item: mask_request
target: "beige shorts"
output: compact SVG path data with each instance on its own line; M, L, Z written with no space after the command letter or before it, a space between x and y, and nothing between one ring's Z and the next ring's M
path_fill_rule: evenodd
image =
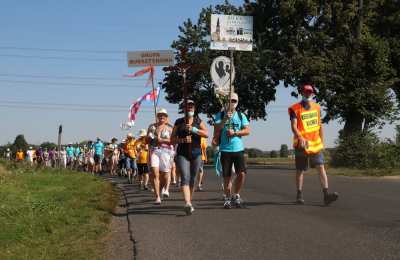
M164 148L157 148L152 152L151 157L151 167L155 168L159 168L160 173L161 172L170 172L173 164L174 152L172 150Z

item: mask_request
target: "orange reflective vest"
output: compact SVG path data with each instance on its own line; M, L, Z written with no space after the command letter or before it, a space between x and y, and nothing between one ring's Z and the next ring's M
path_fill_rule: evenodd
M293 105L289 108L289 115L292 111L296 114L297 124L297 128L303 138L307 141L307 145L304 148L306 154L315 154L323 149L323 144L320 135L321 121L320 110L320 106L314 102L310 102L310 109L305 109L300 102ZM294 137L293 148L299 148L299 141L297 137Z

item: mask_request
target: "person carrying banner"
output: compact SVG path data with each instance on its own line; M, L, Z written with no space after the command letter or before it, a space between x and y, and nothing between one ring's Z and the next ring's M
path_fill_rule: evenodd
M240 196L240 192L245 181L246 169L246 165L244 155L244 147L242 137L250 134L249 122L246 116L242 113L236 110L238 103L238 96L236 93L232 93L230 103L227 110L218 113L215 117L214 134L212 142L214 146L218 146L221 153L222 174L224 179L224 191L225 195L224 204L224 208L230 209L233 203L235 207L241 207L242 203L242 200ZM232 173L232 166L234 165L237 177L234 182L234 185L231 185ZM233 194L232 191L232 186L234 186L233 189Z
M195 103L191 100L187 100L187 107L184 107L187 113L187 118L183 117L176 120L172 134L173 142L178 145L177 147L176 164L181 176L181 185L184 196L185 203L184 210L188 216L193 213L194 209L192 202L196 176L200 169L202 163L201 138L208 138L208 132L205 123L200 119L198 115L195 115Z
M296 179L297 194L296 201L299 204L304 204L303 194L302 193L304 176L304 172L308 170L309 166L309 161L317 168L319 175L323 193L323 199L325 206L330 204L338 199L338 192L328 193L328 180L324 165L324 157L322 152L323 148L323 128L321 124L321 117L320 106L312 100L314 93L314 88L310 85L306 84L301 87L299 92L302 96L302 100L289 107L288 111L291 122L291 127L294 137L293 147L295 151Z

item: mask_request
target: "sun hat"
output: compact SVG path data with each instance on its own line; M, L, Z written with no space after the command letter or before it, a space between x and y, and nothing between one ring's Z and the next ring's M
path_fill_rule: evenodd
M166 115L167 117L168 115L167 110L164 108L162 108L158 110L157 115L162 114Z

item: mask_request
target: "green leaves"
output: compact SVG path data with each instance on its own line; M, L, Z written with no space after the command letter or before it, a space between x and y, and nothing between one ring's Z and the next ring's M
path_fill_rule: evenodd
M345 132L366 130L382 124L387 120L391 121L396 119L396 104L393 93L400 97L399 70L400 44L396 45L399 39L400 19L393 19L399 16L400 5L395 5L393 1L364 1L364 6L359 6L360 1L343 1L339 0L325 1L310 0L306 1L284 1L260 0L253 3L246 1L245 7L248 12L254 16L256 41L260 43L258 47L265 53L269 53L275 62L270 65L276 78L283 81L286 86L298 86L305 82L313 84L318 90L317 98L326 110L325 122L335 119L340 119L345 122Z
M210 21L212 13L223 14L231 14L242 15L246 14L243 7L236 7L230 4L226 1L224 4L203 8L200 13L197 23L194 23L190 20L185 21L179 28L181 33L171 46L178 52L176 58L178 63L189 63L193 68L197 65L201 69L190 69L187 73L187 86L190 97L196 101L198 112L207 114L210 118L222 109L221 103L214 93L214 89L209 70L213 59L222 55L229 56L229 51L215 51L209 49L210 42ZM260 118L265 119L266 115L265 108L268 103L275 98L275 87L280 83L273 75L272 70L268 69L268 63L272 61L265 55L255 45L254 52L235 52L234 60L236 72L236 78L234 82L235 90L239 96L239 102L238 109L242 111L248 116L254 119ZM183 99L183 88L181 75L175 71L171 71L166 73L162 86L167 95L166 98L170 103L180 103ZM182 49L188 49L186 57L181 57L178 51Z

